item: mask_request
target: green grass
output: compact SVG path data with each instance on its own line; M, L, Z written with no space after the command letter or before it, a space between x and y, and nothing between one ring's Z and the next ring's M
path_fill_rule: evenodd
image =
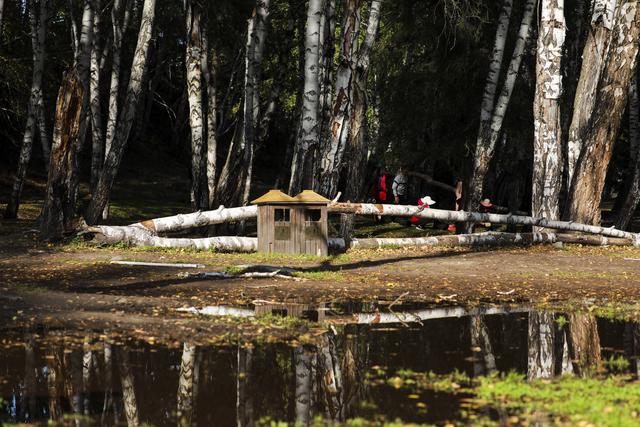
M310 271L308 272L297 272L293 273L293 276L306 279L313 280L332 281L336 282L341 281L346 281L346 276L342 272L332 271Z
M544 380L527 381L523 375L512 373L502 376L479 377L478 386L472 390L478 403L505 410L510 414L515 415L531 423L543 423L548 422L553 425L584 425L591 424L599 426L636 426L640 424L639 410L640 406L640 382L633 382L626 376L613 376L605 379L591 378L577 378L569 375L552 381Z

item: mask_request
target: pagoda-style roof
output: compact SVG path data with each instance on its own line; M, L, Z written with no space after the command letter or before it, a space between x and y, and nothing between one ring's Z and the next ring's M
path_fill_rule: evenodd
M265 194L254 200L250 202L253 204L267 204L271 203L284 204L289 204L296 203L296 199L286 194L281 191L276 189L272 189Z
M311 190L305 190L300 193L294 197L295 202L299 203L312 204L328 204L332 201L318 194Z

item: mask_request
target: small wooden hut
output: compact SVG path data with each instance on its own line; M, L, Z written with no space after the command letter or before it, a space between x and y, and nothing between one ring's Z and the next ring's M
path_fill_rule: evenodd
M278 190L271 190L251 203L258 205L258 251L266 253L307 254L323 256L328 255L328 222L327 207L330 201L314 192L306 189L294 198Z

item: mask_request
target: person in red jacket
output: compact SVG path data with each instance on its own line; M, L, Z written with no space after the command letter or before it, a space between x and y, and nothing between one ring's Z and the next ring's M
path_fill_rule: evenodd
M418 200L418 206L424 208L422 209L426 209L430 206L436 203L431 197L427 195L419 199ZM422 228L420 226L426 222L425 220L414 215L410 218L410 222L415 226L418 228Z

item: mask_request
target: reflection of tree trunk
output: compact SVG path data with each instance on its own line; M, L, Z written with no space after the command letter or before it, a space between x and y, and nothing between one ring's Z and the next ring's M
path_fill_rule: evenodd
M92 372L94 368L93 359L93 354L90 348L89 338L85 336L85 340L83 350L83 363L82 367L83 389L83 411L85 415L90 415L90 402L89 393L90 383Z
M83 382L83 374L82 369L83 365L82 360L82 352L78 348L64 353L64 363L67 373L65 384L66 394L68 397L71 404L71 409L74 414L82 414L82 406L83 402L82 398Z
M327 417L336 421L341 421L343 414L343 391L344 391L342 379L343 377L340 362L336 350L335 336L331 331L322 336L319 346L319 367L321 374L322 382L321 386L325 400L325 405L327 413Z
M113 355L111 343L105 341L104 346L104 384L105 390L101 420L101 424L106 424L106 419L112 407L115 409L113 398Z
M253 403L251 391L249 389L251 377L252 357L252 350L248 348L238 347L237 372L237 423L238 427L251 426L254 424L253 415Z
M470 317L470 329L471 345L473 353L473 372L474 376L485 375L489 374L496 369L495 357L494 357L491 343L489 337L487 328L483 316L478 315Z
M311 371L312 359L311 355L305 350L303 344L295 348L293 353L295 369L295 408L296 424L308 425L311 417L311 401L312 379Z
M359 354L358 347L359 343L358 339L358 335L345 335L345 347L344 356L342 361L343 387L343 411L345 419L352 415L351 410L357 404L360 391L361 381L359 376L358 367L358 358Z
M25 337L25 366L24 391L20 405L20 419L26 421L32 421L37 416L36 411L36 371L34 349L34 338L31 333L27 333Z
M640 379L640 363L638 359L640 358L640 323L634 322L629 322L625 325L624 338L624 342L625 352L627 356L631 361L631 370L636 377Z
M551 378L554 373L554 317L552 313L548 312L539 312L531 311L529 315L528 340L528 379L547 378Z
M183 348L179 379L177 398L178 422L179 426L191 426L194 420L195 396L195 384L197 383L196 374L196 346L185 342Z
M58 421L62 415L61 400L64 393L64 382L63 359L62 349L56 346L52 346L47 358L48 360L48 369L47 384L49 400L49 416L52 421Z
M125 412L128 427L136 427L140 425L137 403L135 392L134 381L133 375L130 368L129 355L127 351L120 349L117 354L117 358L121 377L122 393Z
M573 373L573 368L570 355L568 343L569 339L568 334L568 327L555 321L554 338L554 375L564 375Z
M575 313L569 315L569 348L575 373L580 376L586 377L592 369L597 368L601 365L601 351L596 319L591 315Z

